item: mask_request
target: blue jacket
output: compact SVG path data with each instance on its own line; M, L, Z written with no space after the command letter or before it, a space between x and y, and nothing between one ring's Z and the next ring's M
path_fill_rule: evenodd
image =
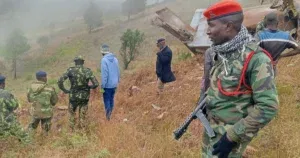
M287 32L282 31L278 30L274 30L264 29L264 30L257 33L256 37L255 37L257 41L259 46L264 49L268 51L271 55L274 61L277 61L279 58L281 54L285 49L290 48L296 49L298 46L298 45L292 36Z
M101 84L101 88L115 88L117 87L120 80L120 73L118 61L114 54L110 53L104 56L101 61L101 78L102 82Z

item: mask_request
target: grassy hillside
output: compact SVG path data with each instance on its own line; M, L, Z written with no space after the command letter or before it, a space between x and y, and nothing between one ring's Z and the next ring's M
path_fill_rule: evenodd
M86 59L86 65L94 71L99 79L98 65L101 58L99 47L102 43L108 43L117 55L121 45L119 38L124 31L129 28L133 29L137 28L146 33L146 40L142 47L142 55L131 65L129 70L123 71L121 82L116 95L116 105L111 122L105 120L104 106L99 90L93 91L89 105L88 118L89 123L86 131L78 131L71 133L68 128L68 111L56 109L53 119L52 131L47 138L41 138L38 133L34 144L29 146L22 146L13 138L0 141L0 157L81 157L96 158L117 157L122 158L126 157L135 158L183 158L195 158L200 157L201 149L201 135L203 129L199 121L194 121L187 132L180 141L174 141L172 131L179 126L193 109L199 95L200 83L203 71L203 66L197 59L182 55L189 51L176 39L161 29L150 25L149 22L155 11L166 6L180 16L188 24L196 8L205 8L210 1L192 0L178 0L173 3L168 3L148 9L145 13L137 15L129 22L117 21L104 27L95 33L88 35L83 28L75 33L59 36L54 40L43 55L36 48L25 56L19 66L19 79L13 80L8 76L7 86L18 98L22 106L18 112L19 119L22 125L26 128L30 120L29 105L26 100L26 88L34 79L34 71L42 69L49 73L49 84L55 85L57 79L72 63L74 56L80 54L84 55ZM300 56L280 60L278 67L277 86L280 99L279 114L267 127L263 129L251 144L257 151L251 157L260 158L264 157L269 158L279 157L286 158L294 158L299 157L300 119L300 105L297 101L300 83L298 82L300 67ZM156 93L155 59L156 55L155 40L164 36L174 52L173 67L177 81L168 85L164 94L158 97ZM57 107L68 105L68 97L60 93ZM141 90L129 91L131 86L136 86ZM245 6L253 5L248 1ZM152 107L159 106L159 110Z

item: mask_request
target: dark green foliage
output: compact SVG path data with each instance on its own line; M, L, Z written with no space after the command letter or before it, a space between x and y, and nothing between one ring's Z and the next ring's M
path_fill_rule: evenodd
M132 31L134 30L129 29L121 36L122 46L120 52L124 65L124 69L127 69L131 61L133 61L139 53L140 53L138 49L141 44L144 40L144 33L142 33L138 30Z

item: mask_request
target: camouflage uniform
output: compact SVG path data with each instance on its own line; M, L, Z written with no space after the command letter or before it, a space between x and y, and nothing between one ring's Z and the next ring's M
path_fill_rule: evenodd
M76 65L75 67L71 67L62 75L58 81L58 85L60 89L66 93L69 93L69 102L70 100L69 108L69 112L70 116L69 120L70 126L73 130L74 129L75 123L75 113L78 106L79 109L79 123L80 127L81 127L85 126L85 122L86 114L88 109L88 105L90 94L90 89L94 89L98 87L99 84L93 73L90 69L85 67L82 65ZM63 83L66 79L70 79L71 86L70 90L66 90L63 84ZM88 85L89 81L91 81L93 85L91 86Z
M270 59L261 50L258 46L253 43L248 43L243 52L237 51L225 54L227 62L225 67L218 55L214 58L214 65L210 73L211 79L210 86L207 92L207 112L210 123L216 134L215 138L209 138L205 132L203 136L202 157L205 158L217 157L212 155L213 145L218 142L222 135L226 132L229 137L238 144L232 151L228 157L241 157L248 143L256 136L258 131L266 125L276 115L279 102L277 92L274 81L274 73ZM238 86L242 68L245 60L251 51L256 51L248 66L246 73L246 81L252 88L253 92L250 94L245 94L234 96L226 96L220 92L217 84L219 78L221 81L221 85L224 90L231 92ZM243 84L242 90L246 90L246 88Z
M45 135L51 128L51 121L53 114L53 105L54 107L58 100L58 97L54 87L50 86L46 83L42 81L36 81L31 84L31 86L28 90L27 98L30 103L34 103L32 105L32 120L28 127L30 131L31 131L35 130L38 126L39 122L41 122L41 126Z
M25 132L17 120L16 116L13 111L17 109L19 105L18 102L11 93L6 90L0 88L0 138L5 138L12 135L13 136L14 136L24 143L26 143L26 144L30 142L30 140L27 132Z
M259 22L256 27L256 33L260 32L258 31L263 31L265 28L265 24L264 20L263 20Z

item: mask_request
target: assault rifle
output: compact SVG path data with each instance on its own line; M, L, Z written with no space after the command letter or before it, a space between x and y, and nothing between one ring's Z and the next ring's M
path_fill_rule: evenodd
M205 128L207 133L210 138L215 137L215 134L209 123L209 122L203 112L206 106L205 101L206 103L206 98L205 98L200 102L198 102L198 104L194 111L189 115L185 121L178 129L173 132L176 140L180 139L181 137L186 131L191 122L195 119L198 118L201 122Z

